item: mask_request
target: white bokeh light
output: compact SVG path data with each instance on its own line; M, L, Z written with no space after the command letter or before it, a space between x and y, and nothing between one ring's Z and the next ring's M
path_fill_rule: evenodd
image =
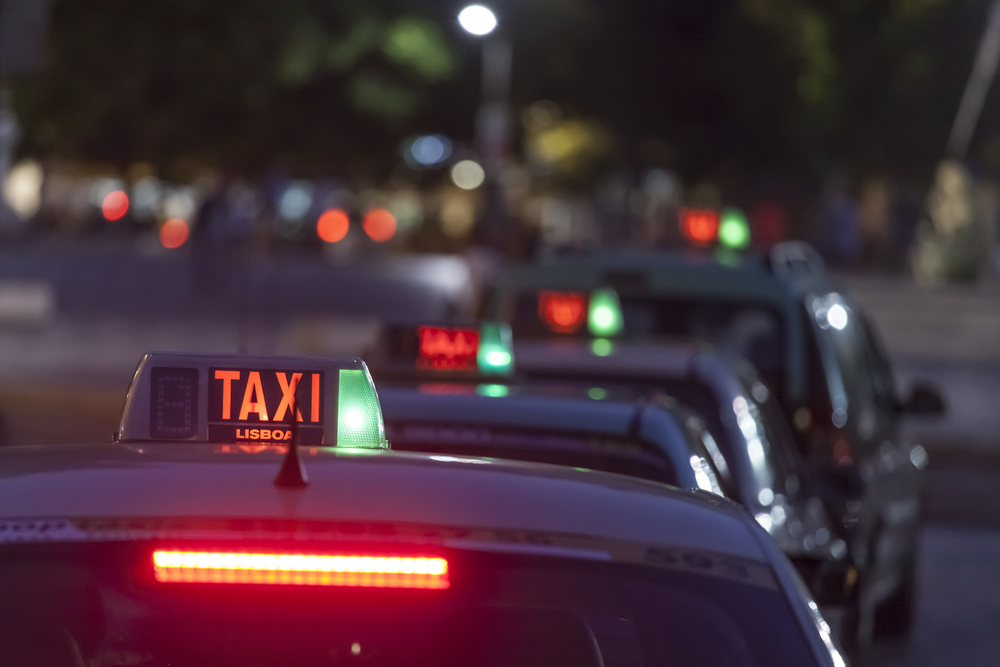
M463 160L454 165L451 171L451 178L455 185L465 190L472 190L482 185L485 179L485 172L480 164L472 160Z
M827 310L827 321L832 327L838 330L842 330L847 326L848 320L848 314L845 308L839 304L834 304Z
M466 7L459 13L458 18L460 25L468 32L474 35L481 36L491 33L497 27L497 21L496 17L491 10L484 6L480 5L471 5Z

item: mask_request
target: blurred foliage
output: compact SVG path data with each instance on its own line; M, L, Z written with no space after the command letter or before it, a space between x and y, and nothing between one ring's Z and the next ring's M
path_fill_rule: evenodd
M417 4L306 0L205 2L198 0L168 0L153 3L100 0L84 3L54 0L49 64L42 76L16 82L16 104L27 131L21 150L36 154L128 164L137 159L149 160L169 172L179 160L243 172L284 164L293 169L319 168L325 163L371 160L372 155L393 147L394 127L425 112L436 86L456 73L460 57L440 24L425 17Z
M515 53L511 96L517 112L540 100L553 100L571 117L591 120L524 137L528 153L565 152L578 184L581 169L590 173L609 162L580 147L600 145L599 153L627 166L664 166L694 181L720 173L720 165L748 180L774 175L816 182L831 170L929 177L940 156L986 19L987 0L506 0L495 5ZM454 19L458 4L415 0L162 0L155 2L54 0L49 65L42 75L15 81L15 103L26 128L21 152L126 165L141 159L165 172L195 163L248 174L274 168L371 179L383 178L397 166L399 142L413 133L440 132L460 141L470 141L479 88L479 41L462 33ZM991 96L974 146L995 146L1000 135L1000 114L990 113L1000 102Z

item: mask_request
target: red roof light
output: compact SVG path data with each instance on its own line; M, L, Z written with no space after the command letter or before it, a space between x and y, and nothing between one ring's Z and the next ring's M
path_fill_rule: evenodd
M708 245L717 239L720 221L717 211L706 209L693 209L685 208L680 210L680 229L685 238L697 245L703 246Z
M573 333L580 329L586 320L587 298L583 293L569 292L541 291L539 295L539 317L553 331L560 333Z

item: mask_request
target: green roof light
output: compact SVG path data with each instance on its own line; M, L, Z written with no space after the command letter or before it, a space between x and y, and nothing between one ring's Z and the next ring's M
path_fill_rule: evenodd
M723 211L718 232L718 238L721 245L733 249L743 249L749 245L751 239L749 223L745 215L739 208L728 208Z
M588 320L588 329L593 336L605 337L618 335L622 330L623 324L620 301L616 292L612 289L596 289L591 293Z
M339 373L337 446L348 448L387 448L388 444L385 437L383 417L375 388L367 369L341 369Z
M595 400L603 400L607 396L607 392L604 388L595 387L591 388L587 391L587 395L592 399Z
M491 375L510 376L513 371L513 347L511 330L509 324L492 322L483 322L480 326L479 346L477 361L479 372L484 375Z

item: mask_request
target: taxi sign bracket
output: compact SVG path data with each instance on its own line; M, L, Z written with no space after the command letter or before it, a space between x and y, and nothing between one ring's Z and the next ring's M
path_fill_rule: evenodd
M287 413L287 420L290 426L291 436L286 453L282 460L282 464L274 481L274 485L279 488L292 490L305 488L308 484L308 479L302 462L298 454L298 445L299 429L296 414L298 409L299 395L297 384Z

